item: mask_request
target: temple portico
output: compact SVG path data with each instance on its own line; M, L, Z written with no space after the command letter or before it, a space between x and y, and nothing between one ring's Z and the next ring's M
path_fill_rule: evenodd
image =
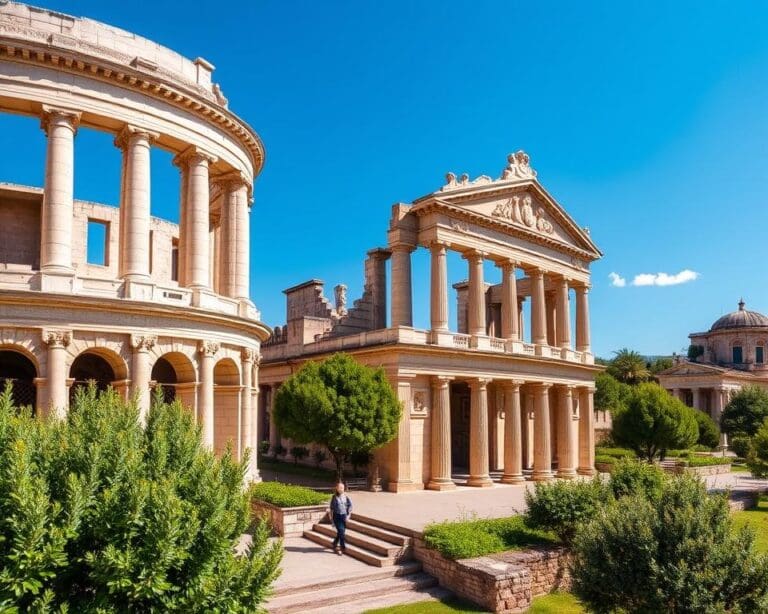
M365 294L347 309L345 292L336 291L336 305L323 296L323 282L314 279L286 290L288 319L263 346L262 389L271 399L276 388L306 360L321 359L338 351L348 352L364 364L383 367L404 408L397 439L376 452L376 462L389 491L452 489L458 482L478 488L491 486L495 480L511 484L532 480L568 479L593 473L594 421L593 395L596 368L590 346L588 291L590 282L589 263L601 256L586 230L578 226L539 184L524 152L518 152L508 157L508 164L498 181L484 176L472 181L449 173L444 187L409 204L397 203L392 208L386 247L370 251L365 266ZM414 327L414 287L428 288L428 329ZM421 249L429 251L429 279L413 280L412 254ZM461 254L464 280L449 287L451 253ZM261 439L281 440L264 419ZM501 283L487 282L487 263L495 265ZM450 320L450 290L455 295L455 324ZM390 259L389 289L384 263ZM272 406L264 403L265 416Z

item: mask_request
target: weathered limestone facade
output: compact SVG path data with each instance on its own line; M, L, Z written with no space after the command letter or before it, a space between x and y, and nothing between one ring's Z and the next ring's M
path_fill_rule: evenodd
M602 255L585 230L577 225L539 183L525 152L516 152L498 180L483 176L473 181L449 173L445 186L409 204L396 204L392 209L386 248L371 250L366 259L364 295L348 309L345 286L336 286L334 306L323 295L323 283L315 279L287 290L287 321L265 345L261 374L262 438L278 444L281 436L268 423L277 388L303 361L321 359L337 351L348 351L363 363L384 368L405 409L396 440L376 453L381 475L391 491L454 488L456 475L464 475L469 486L491 486L493 471L506 483L593 474L594 415L593 401L595 366L590 347L589 305L590 263ZM420 247L431 251L430 279L415 281L431 288L429 330L413 328L411 254ZM466 261L468 282L457 285L458 330L449 330L447 251L459 251ZM483 281L487 260L499 267L502 282L494 286ZM387 260L389 260L391 306L387 312ZM530 300L530 321L524 321L522 304Z
M0 378L13 380L18 400L35 406L39 412L66 416L73 390L88 379L138 397L141 410L147 412L152 389L161 385L167 397L177 397L193 409L202 426L206 444L220 451L231 439L238 455L256 443L259 344L270 335L249 297L249 227L252 184L264 161L263 147L255 131L230 111L218 85L212 82L213 66L202 58L191 61L151 41L104 24L12 2L0 7L0 111L39 117L47 138L44 188L40 189L0 184L0 221L5 231L0 253ZM112 133L123 164L119 208L78 201L73 198L74 173L89 171L76 165L73 143L83 128ZM173 152L180 175L179 189L180 225L150 217L150 160L154 147ZM102 226L105 238L100 263L90 263L86 249L93 224ZM254 454L248 475L258 478Z
M768 317L761 313L747 310L744 301L740 300L736 311L727 314L715 321L709 331L689 334L691 345L700 348L701 355L693 361L681 358L674 366L658 375L660 384L688 405L709 414L719 424L721 414L733 395L745 385L756 385L768 390Z

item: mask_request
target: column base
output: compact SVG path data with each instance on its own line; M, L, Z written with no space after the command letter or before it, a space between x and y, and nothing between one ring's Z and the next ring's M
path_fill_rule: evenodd
M504 474L500 479L501 483L508 484L521 484L526 482L525 477L521 474L512 474L508 475Z
M539 471L534 470L532 477L532 481L550 481L554 479L554 476L551 470Z
M467 486L476 487L492 487L493 483L489 476L485 475L486 476L470 476L467 481Z
M126 276L123 286L123 298L140 301L151 302L154 297L154 285L150 282L149 278L139 277L130 277Z
M577 471L578 475L587 476L593 476L597 474L597 472L595 468L591 467L579 467Z
M453 345L453 334L446 330L439 329L435 330L430 330L428 334L429 342L434 345L450 347L454 346Z
M577 477L577 471L574 469L565 469L557 471L556 478L567 479L573 479Z
M436 479L430 480L426 486L427 490L441 491L456 490L456 484L452 480L445 478Z
M40 291L44 292L67 293L73 293L74 289L75 279L74 270L61 269L57 268L41 270L39 277Z
M483 350L491 350L491 339L487 335L481 334L472 334L470 340L470 347L473 348Z
M403 492L408 492L420 490L424 489L423 483L415 483L411 481L396 481L387 483L387 491L396 493Z
M190 288L192 291L192 306L207 309L212 309L217 310L219 307L219 302L217 297L210 288Z

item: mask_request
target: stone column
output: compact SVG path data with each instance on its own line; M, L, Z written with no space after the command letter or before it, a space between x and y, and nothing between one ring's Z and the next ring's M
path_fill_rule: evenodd
M546 315L547 345L554 347L557 345L557 331L556 322L557 318L556 311L556 293L552 291L545 292Z
M131 334L130 343L133 350L131 380L131 394L135 397L139 413L139 418L142 424L146 424L151 402L150 379L151 381L150 352L156 343L157 335L139 334Z
M149 282L150 276L150 155L152 142L157 138L157 134L128 125L123 128L114 141L116 146L122 150L123 158L123 170L121 202L121 239L119 265L119 275L126 280Z
M181 206L186 209L181 216L185 223L185 236L182 242L186 252L179 257L185 262L187 285L194 290L210 292L212 277L210 267L210 202L209 167L217 158L192 147L175 158L174 163L180 166L186 166L187 185L185 194L186 200Z
M275 400L275 396L279 387L277 384L272 384L269 388L269 396L268 400L269 404L270 426L270 445L274 454L274 448L280 444L281 440L279 432L274 420Z
M447 490L456 488L450 473L452 469L451 446L450 384L452 377L436 376L431 381L432 389L431 436L430 440L431 452L431 476L426 488L432 490Z
M556 307L557 323L556 327L557 335L557 344L560 348L567 349L571 347L571 322L570 313L569 280L564 277L557 280L557 288Z
M491 486L492 482L489 475L489 436L487 387L489 379L478 378L469 382L471 393L470 426L470 442L469 477L467 481L468 486L484 487Z
M544 272L540 269L535 269L530 273L531 287L531 327L532 343L538 345L545 345L547 341L546 310L546 304L544 284Z
M590 333L588 297L589 285L583 284L576 287L576 350L582 352L590 352Z
M398 434L396 440L392 443L394 451L395 463L397 473L396 480L388 484L388 490L395 492L414 490L416 486L411 476L411 437L410 420L412 397L411 382L407 379L402 379L396 383L397 395L402 407L402 416L398 428Z
M47 144L45 178L43 202L41 212L41 243L40 266L42 274L70 276L74 273L72 262L72 238L74 175L74 138L80 121L80 113L43 105L43 111L41 125L47 136Z
M256 422L256 406L252 406L252 395L254 363L257 357L256 350L249 348L242 348L241 353L242 390L241 395L241 414L240 457L241 461L246 449L251 449L246 474L246 481L259 481L258 462L258 446Z
M520 340L518 302L516 276L515 272L517 263L511 259L500 263L502 274L501 321L501 337L510 340Z
M210 449L214 448L214 376L215 356L219 349L219 343L208 341L200 341L198 348L200 359L200 394L198 398L200 419L201 417L203 445Z
M446 332L448 329L448 290L446 245L443 243L435 242L430 247L431 257L431 330L435 332Z
M698 410L702 409L701 396L701 392L700 388L696 387L692 389L692 408Z
M68 395L66 361L67 353L67 348L71 341L71 331L44 329L42 333L42 342L48 346L47 359L47 390L48 394L46 411L57 418L62 419L66 417L69 403Z
M236 209L235 255L234 259L235 275L233 290L233 297L241 301L250 301L250 221L251 201L248 184L243 177L241 182L237 184L235 189L236 199L235 203Z
M524 312L523 305L525 301L525 297L518 297L518 309L517 313L518 317L518 337L520 341L525 341Z
M552 479L551 461L552 457L550 433L550 417L549 392L551 385L542 383L534 386L534 456L533 479L537 481L545 481Z
M504 469L501 481L505 483L520 483L525 481L523 475L521 411L520 382L503 382L504 400Z
M592 388L583 387L578 389L579 395L579 454L578 473L581 475L594 475L596 472L594 468L594 449L595 445L594 426L594 392Z
M412 289L411 266L411 253L415 247L402 243L391 246L391 327L405 326L412 327Z
M174 162L179 167L180 175L180 195L179 199L180 215L177 261L178 270L177 274L179 287L188 285L188 250L187 243L189 239L188 218L189 208L187 205L187 196L189 180L189 170L186 163L181 163L175 159Z
M569 479L576 477L575 438L573 412L573 391L571 386L563 386L559 388L557 420L558 418L558 451L557 455L558 461L558 466L557 477Z
M220 253L219 282L222 295L241 300L249 300L249 212L248 184L242 174L234 172L220 177L216 180L223 192L220 222Z
M481 252L471 251L462 256L469 262L469 276L468 299L469 306L468 315L468 334L478 336L486 336L486 326L485 285L484 283L483 266L484 256Z

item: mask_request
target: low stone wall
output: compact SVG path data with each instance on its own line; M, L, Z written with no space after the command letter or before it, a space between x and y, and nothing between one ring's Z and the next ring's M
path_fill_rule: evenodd
M313 525L321 521L327 515L328 505L322 505L281 508L262 501L253 500L251 508L253 516L265 517L271 528L274 535L283 537L300 536L306 530L311 529Z
M556 590L569 590L571 583L569 570L570 554L564 547L537 547L522 551L511 551L480 557L455 561L443 557L438 551L427 548L423 540L417 537L414 541L414 557L422 563L424 571L436 577L442 586L492 612L506 614L525 612L530 607L533 597Z
M665 467L665 469L671 473L678 475L685 473L694 474L700 476L718 475L721 474L730 473L731 469L731 463L728 464L703 466L699 467L690 467L682 465L677 465L670 467Z

